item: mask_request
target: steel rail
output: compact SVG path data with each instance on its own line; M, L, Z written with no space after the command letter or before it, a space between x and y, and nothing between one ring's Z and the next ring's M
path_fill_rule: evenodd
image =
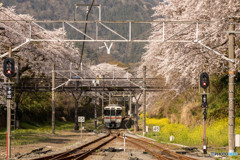
M161 153L165 153L168 155L165 155L165 158L169 159L173 159L177 160L175 159L186 160L196 160L196 159L189 157L181 155L171 151L167 150L164 148L160 146L153 143L148 142L140 139L138 139L131 137L127 137L127 141L131 142L129 143L134 143L134 144L144 148L146 148L146 147L140 145L140 143L143 144L145 144L149 146L150 145L156 148L160 149ZM154 152L150 150L147 148L147 151L151 151L149 152L155 155L156 154L160 154L155 152ZM130 139L132 140L129 140Z
M108 134L104 136L92 141L85 144L72 150L61 153L59 153L52 155L47 156L33 159L31 160L54 160L58 158L60 158L64 156L68 155L77 150L83 149L83 148L88 146L105 138L111 135L109 134Z
M129 140L129 137L127 137L126 140L127 141L135 145L136 146L137 146L145 150L155 157L160 160L170 160L164 156L159 154L160 153L154 152L151 150L147 148L149 147L145 147L136 142ZM122 139L124 138L122 137L118 137Z
M93 152L103 146L110 142L118 136L112 136L109 140L105 141L99 145L91 149L84 153L79 155L80 156L74 156L77 157L72 159L76 160L81 160L87 157ZM64 159L59 159L62 160L66 160Z
M97 139L87 143L81 146L76 148L69 151L63 152L64 153L59 153L52 155L47 156L33 159L34 160L72 160L72 159L76 160L83 159L87 157L93 152L106 144L110 142L114 139L118 137L120 135L119 132L115 134L112 134L110 130L110 133ZM89 146L95 144L95 142L97 145L94 147ZM89 147L91 148L85 149L83 148L86 148ZM97 144L97 143L101 143L99 144ZM106 139L108 140L105 140ZM104 142L101 142L102 141Z

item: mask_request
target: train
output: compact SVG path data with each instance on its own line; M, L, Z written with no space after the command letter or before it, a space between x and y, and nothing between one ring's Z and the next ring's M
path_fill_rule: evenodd
M104 123L107 128L120 128L123 120L125 117L125 107L115 104L111 104L105 107L104 108Z

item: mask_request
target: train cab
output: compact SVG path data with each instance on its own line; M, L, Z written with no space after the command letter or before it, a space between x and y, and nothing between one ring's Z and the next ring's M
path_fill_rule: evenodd
M104 122L107 128L119 128L121 125L123 117L123 108L120 106L113 104L112 105L106 106L104 109Z

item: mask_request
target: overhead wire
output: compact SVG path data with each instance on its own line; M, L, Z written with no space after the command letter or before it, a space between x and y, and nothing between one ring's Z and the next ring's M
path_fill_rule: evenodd
M95 0L92 0L91 6L90 7L87 13L86 18L85 20L88 21L88 18L93 6ZM83 51L84 53L85 42L83 42L82 48L80 56L80 65L82 63ZM87 27L88 23L85 23L85 27L84 32L85 34L83 40L87 39L86 38Z

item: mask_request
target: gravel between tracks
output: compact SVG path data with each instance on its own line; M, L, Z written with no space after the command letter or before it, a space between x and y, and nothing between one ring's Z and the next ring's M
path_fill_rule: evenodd
M53 150L52 151L47 153L48 154L40 154L32 153L28 155L22 157L21 159L30 159L34 157L38 157L46 155L53 154L59 152L64 151L68 149L74 148L80 145L81 145L81 134L80 132L70 131L58 131L56 135L48 134L44 133L44 136L48 137L48 141L39 142L35 144L20 145L14 146L11 147L12 155L11 157L18 157L23 154L30 153L32 150L37 149L44 147L43 151L44 149L45 151L49 150ZM85 143L91 141L104 135L103 133L99 134L91 133L83 133L82 142L83 143ZM0 147L0 159L4 159L6 156L6 147Z
M48 141L39 142L36 144L20 145L16 146L12 146L12 157L16 157L17 153L19 155L18 156L26 153L30 153L32 150L44 147L43 151L44 150L51 150L53 151L46 153L48 154L40 154L32 153L28 155L22 157L21 159L29 159L42 156L56 153L65 151L69 149L75 148L83 143L85 143L91 141L104 135L106 134L102 133L98 134L92 133L83 133L83 138L81 143L80 139L81 141L81 134L80 132L70 131L59 131L56 135L48 134L44 133L44 136L48 137ZM113 147L116 149L123 149L123 140L117 139L116 139L112 141L112 142L101 148L97 151L91 156L86 159L89 160L122 160L136 157L143 160L154 160L156 159L152 156L143 152L145 151L141 149L132 144L128 143L126 143L126 152L120 151L122 152L112 152L106 151L104 152L100 150L103 149L110 149L108 148ZM6 155L6 148L4 147L0 147L0 159L4 159ZM162 145L168 149L173 150L177 148L178 147L170 145L164 144ZM207 158L201 157L196 157L194 156L193 158L204 160L211 160L214 158L205 157Z

